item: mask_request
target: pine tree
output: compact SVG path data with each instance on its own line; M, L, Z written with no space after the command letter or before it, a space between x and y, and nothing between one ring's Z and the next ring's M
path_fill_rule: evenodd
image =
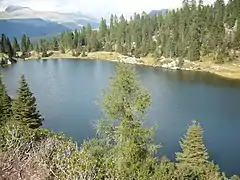
M75 50L76 49L77 49L79 42L79 33L77 29L75 29L74 33L74 37L73 42L74 40L74 45L73 45Z
M47 57L48 56L47 49L47 44L46 39L41 39L40 42L40 50L42 54L42 57Z
M26 42L26 49L28 53L31 49L31 42L29 37L27 37Z
M23 74L21 77L20 84L20 86L17 92L17 95L16 99L14 99L12 107L13 115L13 120L16 121L20 122L25 125L26 125L31 128L37 128L41 126L43 121L43 119L37 109L36 99L33 95L33 94L30 90Z
M7 43L7 38L5 34L2 34L1 37L1 46L0 53L6 53Z
M35 51L39 54L40 53L40 49L38 44L36 44L36 48Z
M102 18L101 22L100 23L98 35L98 38L99 40L102 44L104 46L106 42L106 37L108 33L107 24L106 25L106 20Z
M184 0L182 8L170 10L165 14L160 13L155 16L150 16L146 13L138 14L135 13L129 20L125 19L123 15L119 17L111 15L110 20L110 26L108 27L105 19L101 20L99 31L93 30L89 24L80 30L62 32L60 37L50 40L46 40L46 48L52 50L57 49L57 43L61 52L70 51L75 52L78 47L82 48L86 47L86 52L97 51L114 51L125 55L129 55L137 57L153 54L157 57L163 56L173 58L186 58L192 61L197 61L202 57L208 55L211 57L215 55L215 59L221 61L229 57L235 57L238 53L229 53L233 50L237 52L240 47L239 43L240 11L238 0L231 0L228 4L224 5L224 0L218 0L212 5L203 5L203 0L192 0L194 1ZM0 40L0 50L4 46ZM231 29L230 33L227 29ZM26 42L30 38L26 38Z
M233 46L235 50L239 50L240 48L240 16L239 19L238 18L236 25L237 23L236 31L234 35L234 37Z
M26 55L28 49L27 44L27 38L26 34L23 34L21 42L21 50L23 55Z
M57 39L58 38L54 38L53 41L53 49L54 51L58 51L59 49L59 45Z
M203 142L203 137L202 135L203 131L201 126L195 121L194 120L192 125L188 127L186 135L184 137L180 143L181 148L183 152L178 152L176 153L177 167L179 172L178 172L180 176L189 179L204 179L208 180L209 177L217 176L218 177L220 176L218 171L218 167L217 167L212 163L209 162L209 156L206 148Z
M15 36L12 43L12 47L15 53L18 53L16 52L20 51L20 46L19 45L16 37Z
M15 53L13 49L10 41L8 37L6 40L6 49L5 49L7 54L8 54L9 59L12 60L12 59L15 55L16 51Z
M3 82L3 79L1 75L0 78L0 124L4 124L6 122L10 120L12 114L11 105L11 99L8 95L6 87Z
M190 38L190 43L188 51L188 59L192 61L196 61L200 59L200 45L201 47L200 42L199 31L196 24L194 26L193 24L190 32L191 33Z
M101 103L101 106L106 117L100 121L98 125L98 131L100 135L105 141L107 145L113 146L114 155L112 156L110 161L113 162L114 170L114 174L121 179L137 179L142 178L149 179L150 162L154 162L153 156L158 146L153 144L152 133L152 129L148 129L142 126L142 121L144 120L144 116L150 104L150 94L143 88L140 85L136 80L134 70L128 65L120 62L117 66L117 73L115 77L111 78L109 92L104 91L104 97Z
M166 158L166 157L162 157L164 158L161 158L159 165L157 165L155 171L153 179L170 180L175 179L175 174L174 176L175 168L175 164Z

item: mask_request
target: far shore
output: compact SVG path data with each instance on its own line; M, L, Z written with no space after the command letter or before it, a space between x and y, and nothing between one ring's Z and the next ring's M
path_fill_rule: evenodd
M83 58L81 55L77 57L73 56L71 52L63 54L57 51L51 51L51 52L49 57L39 58L44 60L57 59L62 59L66 58L71 59L87 59L91 60L91 59L115 61L121 60L125 62L133 64L149 66L156 67L171 69L194 71L199 71L212 73L226 78L233 79L240 79L240 63L238 62L225 63L221 64L217 64L207 58L202 58L201 61L184 63L181 67L169 67L165 65L161 64L157 59L151 56L144 57L138 58L132 58L128 60L129 57L124 56L118 53L112 52L91 52L87 54ZM173 63L174 63L174 59L165 59L164 58L164 62ZM31 60L38 59L37 56L32 56L28 58L25 59L27 60Z

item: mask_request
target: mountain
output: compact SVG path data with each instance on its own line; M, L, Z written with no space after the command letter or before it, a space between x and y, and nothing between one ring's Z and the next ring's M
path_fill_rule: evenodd
M22 9L28 10L32 10L30 8L26 7L19 6L12 5L8 6L5 10L7 12L11 12L19 10L24 10Z
M26 34L31 37L37 37L42 36L53 35L57 33L63 32L64 31L69 30L71 29L67 27L60 24L48 21L45 21L39 18L34 18L30 19L14 19L0 20L0 33L4 33L5 34L9 37L11 38L16 37L19 39L24 34Z
M79 29L83 26L90 24L94 28L98 28L99 24L98 20L94 18L86 16L81 13L70 13L50 12L36 11L28 7L14 6L8 6L4 11L0 11L0 33L4 33L11 37L15 36L18 37L25 33L31 37L36 37L54 34L67 30L74 29Z
M167 13L168 9L163 9L159 10L153 10L149 12L149 15L152 16L156 15L160 13L165 14Z

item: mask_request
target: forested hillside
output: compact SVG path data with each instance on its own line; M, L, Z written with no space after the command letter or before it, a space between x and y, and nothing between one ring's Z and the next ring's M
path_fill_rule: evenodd
M111 52L117 52L121 54L137 57L144 57L148 55L152 56L156 59L163 56L173 58L187 59L193 61L199 60L203 57L211 57L210 59L217 62L230 61L237 59L240 55L240 0L230 0L226 5L223 0L217 0L213 5L203 5L202 0L198 2L185 0L181 8L154 15L149 15L145 13L139 14L135 14L129 20L125 19L123 15L119 17L112 15L110 19L110 23L108 26L105 19L101 19L99 30L94 29L89 25L79 30L62 32L62 34L50 39L41 39L40 43L35 43L33 47L37 52L43 52L43 57L47 55L47 50L59 50L63 53L71 51L74 56L78 56L84 52L106 51ZM4 40L2 35L1 43L4 45Z
M231 0L225 5L223 0L218 0L212 5L203 5L202 0L198 2L184 0L182 8L169 11L166 14L160 13L158 15L136 14L127 21L123 16L117 17L112 15L110 21L110 25L107 27L106 20L102 19L99 30L92 30L91 26L84 27L81 31L69 32L62 33L61 36L49 43L47 49L59 49L63 52L67 50L83 51L84 46L86 51L115 51L127 55L134 55L135 57L146 56L150 54L157 58L162 56L174 58L175 57L185 58L192 61L198 61L202 56L212 55L214 61L233 60L239 56L240 44L240 0Z

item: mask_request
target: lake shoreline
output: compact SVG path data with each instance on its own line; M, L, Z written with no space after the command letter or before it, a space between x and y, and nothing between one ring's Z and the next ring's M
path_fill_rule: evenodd
M179 66L179 61L178 59L174 59L166 58L163 57L157 60L156 58L151 57L147 57L135 58L122 55L118 53L112 52L91 52L86 55L87 56L81 57L82 56L75 57L70 53L63 54L59 52L55 51L56 52L53 52L51 56L42 58L40 58L44 60L63 59L65 58L70 59L85 59L94 60L94 59L98 60L113 61L115 62L120 61L131 64L162 68L171 70L192 71L206 72L220 76L225 78L232 79L240 80L240 64L229 63L217 64L216 64L211 61L207 61L204 59L200 61L193 62L187 61L189 60L184 60L183 65ZM24 60L32 60L39 59L39 58L32 56Z

